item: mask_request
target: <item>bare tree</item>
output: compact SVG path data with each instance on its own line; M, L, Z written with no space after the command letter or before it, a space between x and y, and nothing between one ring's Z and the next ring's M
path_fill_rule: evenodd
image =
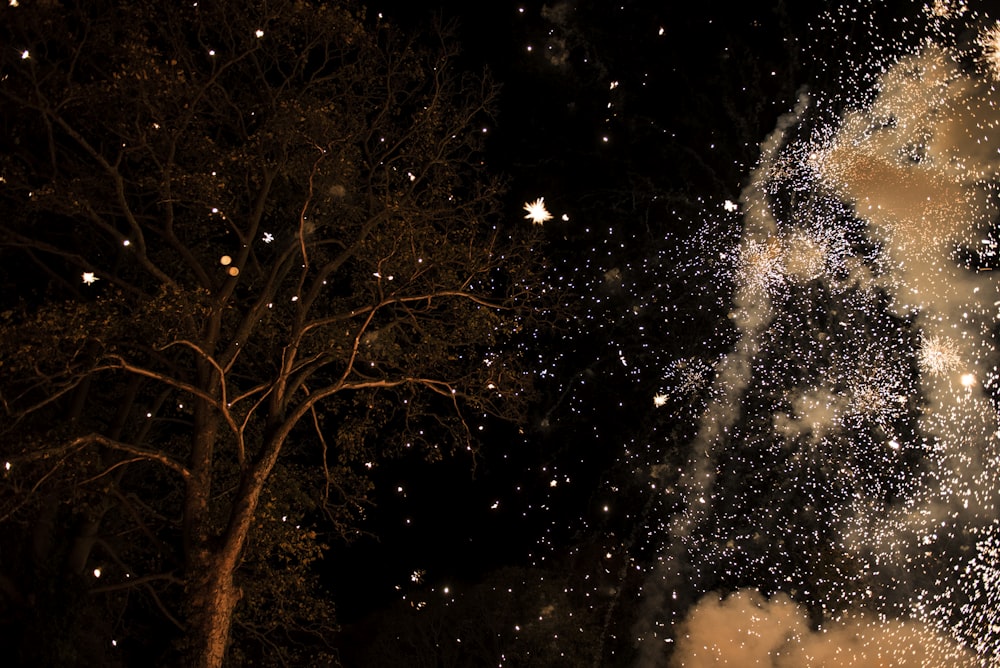
M82 574L98 548L108 565L92 594L137 589L189 639L187 665L222 666L250 545L275 537L263 528L282 499L313 488L330 519L345 527L366 502L366 469L395 452L420 450L435 458L452 445L475 449L474 429L489 415L518 416L531 380L513 342L534 312L533 287L539 264L529 229L503 225L498 215L502 183L486 174L480 155L497 89L488 78L460 73L445 27L416 40L337 4L304 1L163 3L140 0L33 4L0 9L0 117L4 126L0 163L0 239L7 283L18 290L2 315L4 518L10 523L70 497L87 505L66 556L70 569Z

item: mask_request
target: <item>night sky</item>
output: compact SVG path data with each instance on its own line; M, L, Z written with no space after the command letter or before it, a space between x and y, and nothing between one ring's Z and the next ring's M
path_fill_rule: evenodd
M383 538L333 550L338 576L330 580L349 634L385 623L392 604L461 606L461 597L506 567L524 568L520 587L537 587L531 573L560 572L563 589L588 597L601 654L594 665L661 665L666 655L683 665L717 665L711 660L791 666L835 656L835 665L995 665L1000 656L997 526L996 285L992 273L1000 144L996 22L986 5L944 0L932 3L740 3L601 2L582 0L548 4L494 2L471 13L463 2L446 5L443 15L458 17L467 66L488 68L504 87L488 161L511 179L506 216L518 219L523 205L542 196L553 220L544 223L554 267L549 281L573 295L570 319L557 335L544 334L528 344L545 396L524 428L491 426L476 465L461 456L432 468L405 461L383 467L382 500L371 521ZM382 3L368 8L408 24L425 18L422 10Z
M740 183L757 156L757 143L795 96L798 49L787 42L806 26L789 24L801 20L766 5L746 7L739 14L646 2L609 6L605 3L544 4L490 3L471 12L459 2L442 8L443 16L456 18L466 66L487 68L503 86L498 122L493 129L489 164L510 177L509 215L520 219L522 204L542 196L556 219L547 224L551 252L559 264L552 280L570 287L576 296L568 332L540 342L536 351L546 399L521 431L497 424L495 436L488 436L474 473L465 457L428 467L412 462L384 466L383 499L374 519L381 542L353 547L343 554L352 564L334 587L343 597L339 614L350 617L396 598L415 570L427 571L423 581L432 587L456 579L475 579L503 564L533 564L574 549L575 542L607 532L611 519L602 507L614 493L614 476L631 475L631 465L624 462L627 448L665 427L650 414L650 397L662 372L658 366L681 341L709 334L714 322L700 316L678 331L667 331L661 307L623 318L620 314L648 302L679 310L698 309L697 298L670 293L668 276L656 275L674 252L690 256L695 249L678 247L696 230L704 208L738 197ZM403 7L369 5L369 12L418 26L430 11L405 2ZM635 516L614 521L628 531ZM624 349L636 363L622 364ZM359 578L353 565L370 573Z

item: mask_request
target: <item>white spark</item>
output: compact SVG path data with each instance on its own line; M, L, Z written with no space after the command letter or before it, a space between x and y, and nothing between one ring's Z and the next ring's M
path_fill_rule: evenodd
M958 368L963 363L958 352L957 345L953 340L944 337L930 336L922 340L918 356L918 360L921 370L936 375L943 375Z
M543 197L540 197L533 202L526 202L523 208L528 213L524 218L530 220L535 224L541 224L553 218L552 214L549 213L545 206Z

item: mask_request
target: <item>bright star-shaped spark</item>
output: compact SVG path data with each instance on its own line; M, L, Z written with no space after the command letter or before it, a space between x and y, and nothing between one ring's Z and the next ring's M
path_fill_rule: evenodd
M664 406L667 402L668 398L666 394L656 394L653 398L653 402L655 407L660 407Z
M535 224L541 224L553 218L552 214L548 212L545 206L543 197L540 197L533 202L524 203L524 210L528 213L524 218L530 220Z
M267 232L263 235L263 241L268 244L274 241L274 237L271 233Z
M89 285L95 282L100 279L93 272L83 272L82 279L83 283Z

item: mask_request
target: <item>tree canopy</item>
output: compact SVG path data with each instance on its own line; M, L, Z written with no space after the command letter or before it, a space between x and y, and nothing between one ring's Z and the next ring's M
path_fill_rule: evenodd
M4 464L0 515L7 528L0 591L23 660L58 660L62 665L127 662L131 651L186 658L186 665L221 666L234 634L243 659L293 657L297 646L312 646L333 624L332 608L315 589L309 563L321 557L325 535L345 535L368 502L371 469L382 459L413 451L437 459L456 447L475 451L477 426L490 416L517 418L532 390L518 338L533 325L545 296L537 279L542 263L530 225L507 225L499 213L503 182L488 172L480 157L498 90L488 76L462 72L444 24L418 38L346 4L302 1L162 3L143 0L103 0L0 8L0 261L4 288L0 314L0 451ZM63 643L36 644L57 627L70 630Z

